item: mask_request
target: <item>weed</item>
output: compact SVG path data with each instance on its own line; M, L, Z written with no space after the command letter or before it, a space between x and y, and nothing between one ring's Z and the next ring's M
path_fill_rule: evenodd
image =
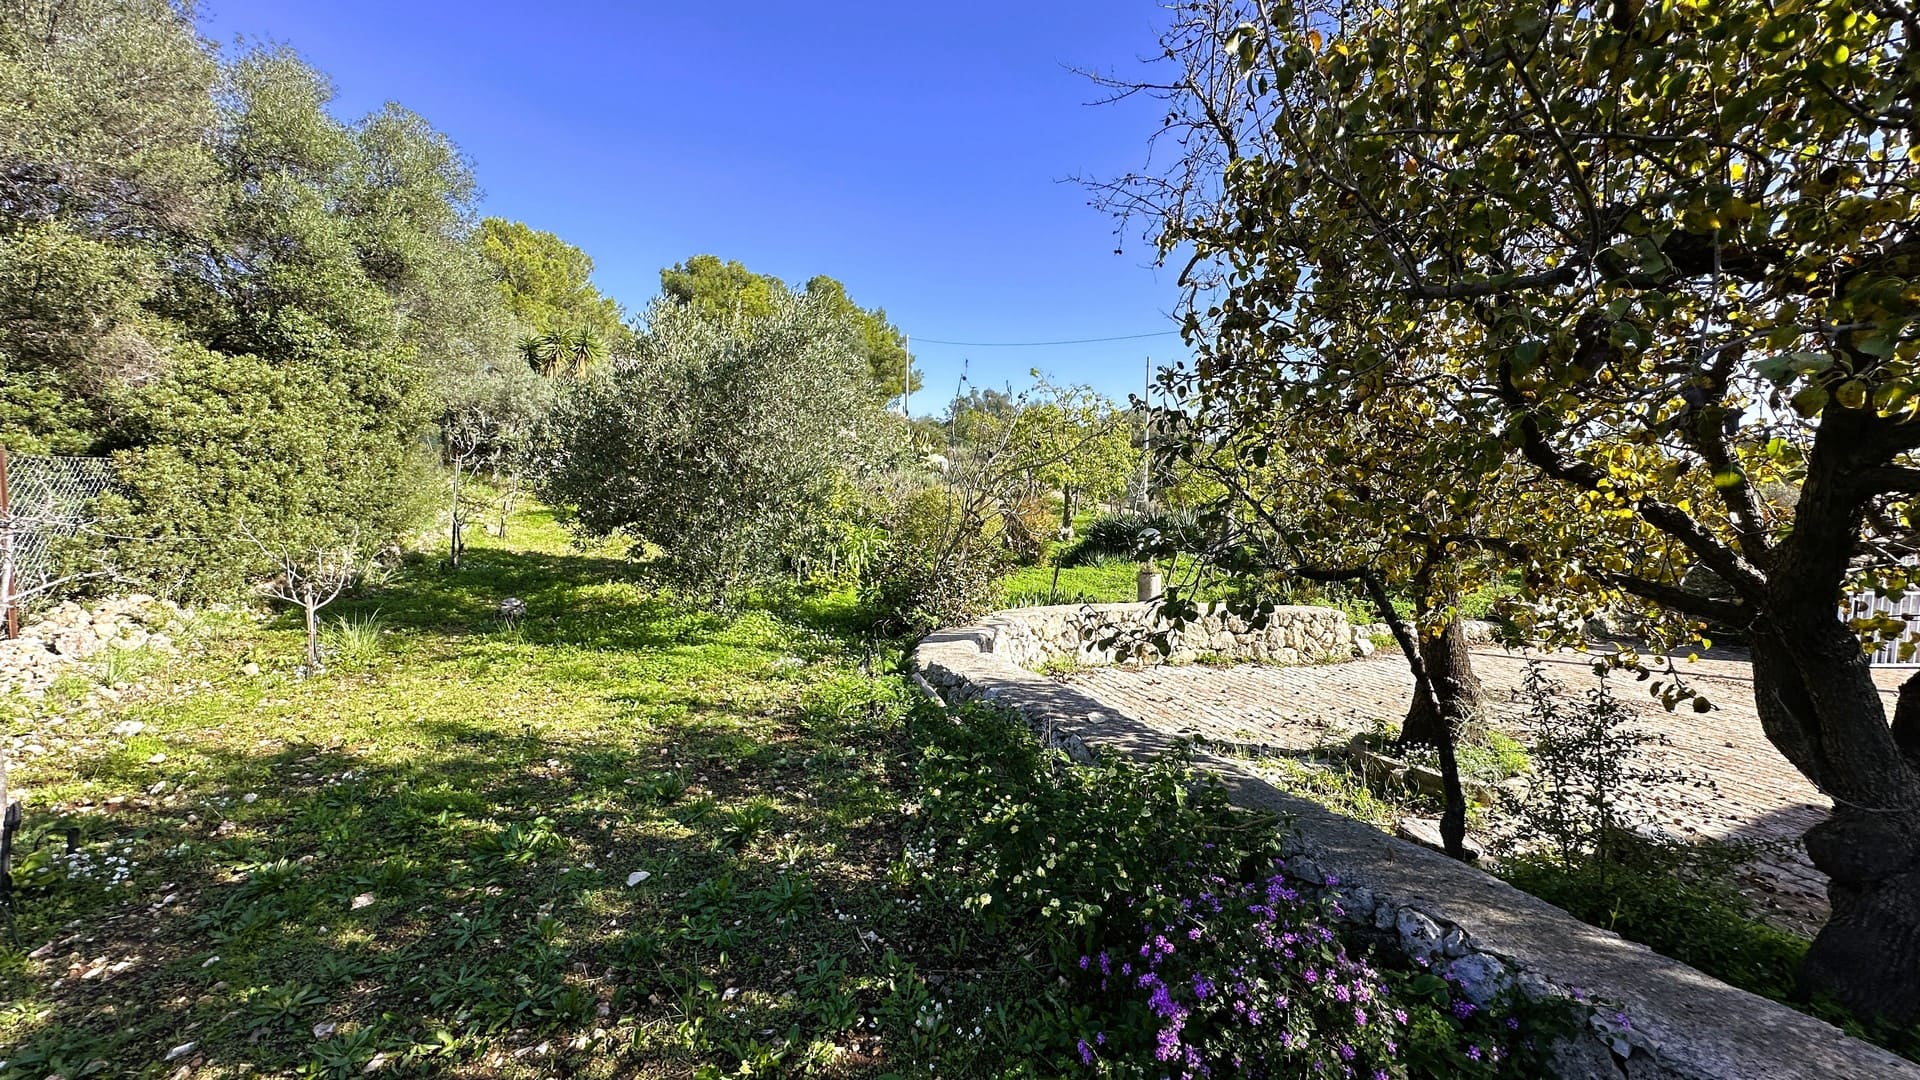
M360 615L346 614L338 616L323 634L323 650L333 663L357 666L367 665L378 658L382 649L382 635L386 631L378 609Z

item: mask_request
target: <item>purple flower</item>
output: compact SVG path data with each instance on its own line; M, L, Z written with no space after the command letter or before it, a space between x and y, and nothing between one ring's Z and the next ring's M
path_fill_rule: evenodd
M1091 1048L1085 1039L1080 1039L1077 1043L1077 1047L1079 1055L1084 1065L1092 1065L1094 1056Z
M1467 1057L1471 1060L1477 1062L1481 1060L1482 1056L1481 1048L1477 1045L1471 1045L1467 1052Z
M1457 1000L1452 1006L1451 1010L1454 1016L1461 1019L1469 1018L1476 1011L1476 1007L1472 1002L1464 1000Z
M1356 1025L1363 1027L1368 1023L1368 1016L1365 1010L1360 1008L1355 1008L1354 1014Z
M1393 1008L1392 1014L1396 1022L1404 1026L1408 1023L1408 1015L1403 1008Z

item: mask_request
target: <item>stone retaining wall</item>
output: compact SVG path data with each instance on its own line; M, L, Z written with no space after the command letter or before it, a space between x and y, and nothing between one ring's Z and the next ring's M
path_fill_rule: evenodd
M1575 1080L1920 1080L1920 1067L1844 1034L1830 1025L1715 980L1702 973L1584 922L1483 872L1277 789L1231 759L1196 752L1197 763L1219 774L1239 805L1279 813L1289 827L1289 864L1303 876L1332 875L1347 916L1393 935L1409 952L1449 964L1465 986L1485 1000L1506 986L1587 1003L1590 1036L1560 1046L1558 1077ZM1020 711L1047 740L1084 761L1103 753L1147 758L1174 749L1174 737L1111 709L1085 693L1030 669L1085 648L1067 638L1060 607L1002 612L971 626L939 631L921 641L912 663L925 687L950 703L983 698ZM1144 605L1106 605L1107 609L1135 607L1141 620L1150 617Z
M1158 616L1152 604L1087 604L1012 609L986 617L967 630L978 631L981 651L991 653L1017 666L1036 669L1058 660L1089 666L1106 665L1139 658L1148 635L1171 630L1169 662L1188 663L1204 658L1292 664L1343 660L1372 650L1371 633L1351 627L1343 611L1323 607L1283 606L1275 608L1263 626L1256 628L1218 603L1202 607L1197 618L1176 629Z

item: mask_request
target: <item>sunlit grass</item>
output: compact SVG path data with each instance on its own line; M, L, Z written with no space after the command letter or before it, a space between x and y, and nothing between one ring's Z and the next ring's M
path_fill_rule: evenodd
M89 708L81 692L11 709L43 753L18 760L11 779L29 804L20 858L40 867L18 894L18 949L0 947L0 1077L147 1072L359 1075L367 1066L499 1076L685 1075L703 1063L765 1061L832 1076L884 1071L857 1020L874 1009L882 941L905 956L944 936L891 881L904 776L898 679L862 677L857 665L871 654L845 595L719 614L652 595L613 545L581 551L543 509L517 514L508 541L478 535L458 572L421 556L389 584L329 608L327 670L302 678L298 620L204 619L191 655L152 672L120 704ZM68 830L88 857L127 859L124 880L67 871ZM797 995L794 974L832 956L856 958L841 976ZM526 602L523 619L499 618L507 596ZM858 1007L821 1007L852 993Z

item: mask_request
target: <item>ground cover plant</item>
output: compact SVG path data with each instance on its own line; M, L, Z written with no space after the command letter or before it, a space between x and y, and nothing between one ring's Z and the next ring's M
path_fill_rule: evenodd
M1466 1000L1448 970L1428 970L1390 948L1375 951L1340 922L1338 904L1319 891L1338 882L1303 877L1280 858L1274 820L1232 807L1219 783L1174 761L1073 766L1062 752L1044 749L1016 716L988 709L967 709L958 719L941 714L923 720L920 804L906 860L933 895L972 912L1017 955L1052 956L1054 969L1076 971L1083 1011L1073 1053L1085 1069L1099 1076L1323 1075L1371 1077L1540 1075L1542 1052L1569 1017L1554 1004L1509 1000L1487 1009Z

